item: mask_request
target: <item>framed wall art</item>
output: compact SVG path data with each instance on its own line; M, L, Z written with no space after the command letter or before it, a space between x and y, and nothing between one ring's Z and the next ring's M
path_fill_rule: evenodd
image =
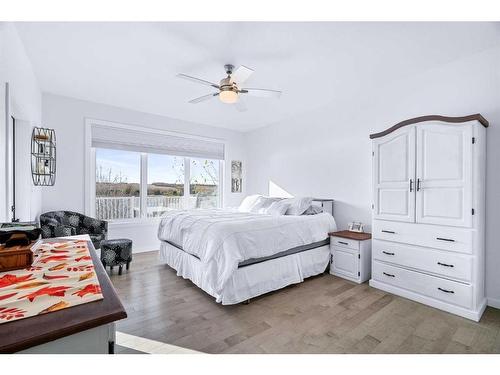
M234 193L241 193L242 191L242 162L240 161L233 161L235 160L231 161L231 192Z

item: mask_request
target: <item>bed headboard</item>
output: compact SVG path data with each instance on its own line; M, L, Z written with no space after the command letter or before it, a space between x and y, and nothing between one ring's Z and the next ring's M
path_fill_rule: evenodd
M334 200L332 199L323 199L315 198L314 200L313 198L312 204L322 207L325 210L323 211L330 213L333 217L334 212L333 208L334 204Z

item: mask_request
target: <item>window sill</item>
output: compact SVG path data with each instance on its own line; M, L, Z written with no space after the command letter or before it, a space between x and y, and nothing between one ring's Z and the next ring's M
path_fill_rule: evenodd
M158 224L161 220L161 218L139 218L135 219L123 219L111 220L107 220L109 226L137 226L146 225L144 226Z

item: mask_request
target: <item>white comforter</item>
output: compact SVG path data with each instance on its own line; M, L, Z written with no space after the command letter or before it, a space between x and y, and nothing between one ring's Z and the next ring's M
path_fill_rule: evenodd
M240 262L245 260L269 256L299 246L313 243L326 239L328 232L336 230L336 222L328 212L315 215L291 216L274 216L250 213L242 213L235 210L223 210L219 209L205 210L197 210L168 211L161 221L158 232L158 238L163 241L167 241L182 247L187 252L199 258L204 266L206 280L216 292L220 293Z

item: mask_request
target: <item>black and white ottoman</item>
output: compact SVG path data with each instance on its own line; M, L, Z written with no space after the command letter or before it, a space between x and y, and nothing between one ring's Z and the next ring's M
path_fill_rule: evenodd
M105 268L109 265L111 274L114 266L119 266L119 275L123 274L122 273L122 267L125 263L127 271L132 260L132 240L128 239L112 239L110 240L103 240L101 243L101 261Z

